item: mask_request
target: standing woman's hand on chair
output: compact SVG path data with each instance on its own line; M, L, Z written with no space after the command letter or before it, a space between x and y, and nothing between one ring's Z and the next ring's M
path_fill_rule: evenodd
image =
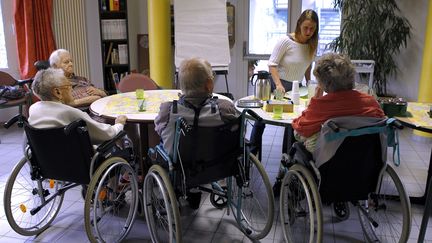
M127 121L127 117L125 115L122 115L118 116L115 120L116 125L118 123L125 125L126 121Z

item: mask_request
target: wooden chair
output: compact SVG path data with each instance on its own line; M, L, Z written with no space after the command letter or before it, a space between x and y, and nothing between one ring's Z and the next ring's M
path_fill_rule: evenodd
M118 85L118 90L121 92L129 92L134 91L137 89L152 90L161 89L151 78L143 74L137 73L132 73L122 78L124 79L121 79Z

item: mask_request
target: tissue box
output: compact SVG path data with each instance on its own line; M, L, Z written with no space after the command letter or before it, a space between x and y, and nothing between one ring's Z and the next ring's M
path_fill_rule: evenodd
M264 111L269 112L273 112L273 106L276 105L282 105L283 109L283 112L293 112L293 103L290 101L289 101L269 100L265 102L264 101L263 109Z

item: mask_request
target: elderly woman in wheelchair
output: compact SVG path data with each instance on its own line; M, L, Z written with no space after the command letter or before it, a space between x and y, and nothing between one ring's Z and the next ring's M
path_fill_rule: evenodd
M315 96L301 116L295 119L292 124L296 138L299 142L294 143L288 154L284 154L279 178L280 188L280 217L286 242L321 242L323 233L322 204L332 203L335 215L342 221L350 216L348 201L357 207L360 221L366 239L371 242L406 242L409 235L411 223L410 203L402 183L392 167L387 164L387 146L389 142L395 143L395 127L402 127L391 119L387 119L376 100L371 96L353 90L355 70L348 58L338 54L328 54L317 60L314 72L319 84ZM323 91L328 94L323 96Z
M186 199L192 208L198 208L202 190L211 193L210 201L214 207L222 209L227 206L231 209L240 229L251 239L260 239L265 237L271 229L274 212L274 201L270 183L267 175L258 159L250 153L245 143L244 131L247 118L244 114L238 115L231 101L212 97L214 77L209 62L199 58L193 58L182 61L179 70L179 78L182 94L178 101L163 103L158 116L155 121L156 129L164 143L149 150L149 156L154 162L145 179L143 188L145 211L147 221L153 242L182 242L179 208L179 203ZM226 186L218 182L225 178Z
M126 119L125 115L117 118L114 125L102 124L91 119L86 113L67 105L72 100L70 82L64 77L62 69L48 69L37 72L32 87L33 91L41 100L30 107L29 123L25 123L25 132L28 143L24 158L16 165L7 182L4 194L4 204L6 217L13 230L22 235L36 235L48 228L55 218L59 211L66 191L80 185L84 186L88 185L88 189L85 195L84 220L87 236L91 242L119 242L127 235L134 221L139 200L134 155L131 144L122 130ZM94 150L94 144L102 143Z

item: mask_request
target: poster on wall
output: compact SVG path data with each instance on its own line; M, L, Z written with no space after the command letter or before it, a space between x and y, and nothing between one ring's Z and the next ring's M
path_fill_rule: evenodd
M175 35L175 64L178 68L183 59L194 57L201 57L209 61L214 69L223 69L228 70L228 66L230 62L230 57L228 33L227 12L226 0L174 0L174 7Z

